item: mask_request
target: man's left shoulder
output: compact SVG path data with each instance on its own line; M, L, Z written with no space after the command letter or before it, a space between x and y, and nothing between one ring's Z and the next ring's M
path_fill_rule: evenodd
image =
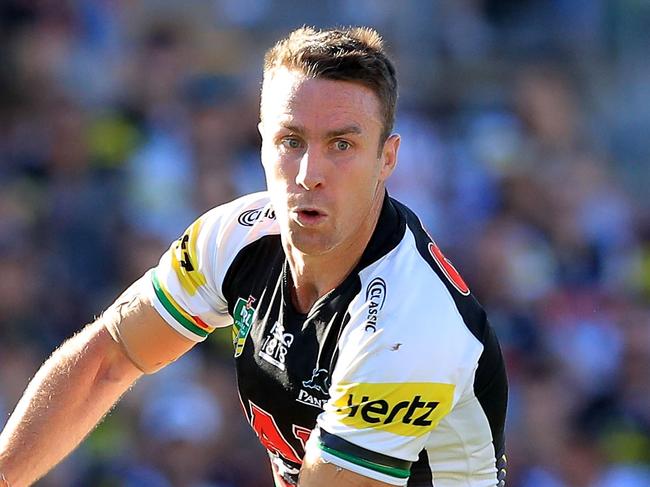
M391 200L406 222L406 230L403 238L393 255L389 256L383 270L387 285L394 289L392 296L398 300L389 303L408 309L413 313L419 314L428 310L438 316L437 322L439 327L448 324L454 326L460 324L469 329L473 335L479 334L489 324L484 310L472 292L470 286L463 276L461 271L445 254L442 248L427 230L414 212L395 200ZM450 320L440 320L445 314Z
M442 270L442 263L439 267L431 253L423 255L412 233L407 231L402 242L392 252L372 266L359 273L360 283L358 305L368 307L372 317L379 321L387 317L392 321L407 321L411 330L417 329L422 332L438 330L448 327L462 326L468 322L482 320L482 309L467 288L453 282Z
M382 267L378 266L375 270L361 275L361 289L353 313L365 333L377 334L377 340L408 344L422 352L436 348L447 349L454 348L464 343L476 344L476 340L470 331L472 327L478 326L483 318L480 307L470 295L466 296L461 295L456 299L438 275L430 270L422 260L409 256L400 256L399 249L394 258L403 261L399 265Z

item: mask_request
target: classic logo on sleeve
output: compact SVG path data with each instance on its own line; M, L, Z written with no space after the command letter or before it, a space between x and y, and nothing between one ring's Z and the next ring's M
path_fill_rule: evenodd
M190 296L194 295L199 287L205 285L206 281L205 275L198 270L197 254L196 247L198 237L202 224L202 220L198 218L186 231L181 238L172 245L171 253L171 263L177 277L182 287Z
M244 346L252 325L255 311L253 304L256 300L252 295L246 300L242 298L238 298L233 311L233 316L234 320L232 332L233 332L234 357L238 357L242 354Z
M386 298L386 283L382 278L378 277L370 282L366 289L366 301L368 304L368 314L367 312L365 331L375 332L377 328L377 321L379 312L383 308Z
M265 219L275 219L275 213L273 209L269 207L265 208L258 208L247 210L241 213L238 218L238 223L243 226L253 226L258 220Z
M338 385L335 389L335 396L331 408L339 421L348 426L359 429L372 428L403 436L420 436L434 429L440 421L451 409L455 386L451 384L435 383L353 383Z

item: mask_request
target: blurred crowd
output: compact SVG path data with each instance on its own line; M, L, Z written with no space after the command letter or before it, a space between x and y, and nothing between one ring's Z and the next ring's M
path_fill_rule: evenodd
M2 0L0 12L0 427L39 365L60 342L98 315L125 287L147 269L201 212L245 193L265 189L256 128L263 52L277 39L299 25L373 25L381 32L397 65L401 84L396 131L403 135L398 167L389 186L390 193L413 208L487 310L506 356L511 388L507 427L508 485L515 487L640 487L650 485L650 114L650 3L636 0L334 0L310 2L283 0ZM236 392L229 330L220 330L176 364L140 381L78 451L37 485L41 487L259 487L272 483L267 458L241 412Z

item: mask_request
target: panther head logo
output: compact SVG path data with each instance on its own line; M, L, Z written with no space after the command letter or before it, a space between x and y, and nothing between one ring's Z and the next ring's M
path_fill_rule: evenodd
M328 391L330 386L329 372L325 369L314 368L311 379L302 382L303 386L306 388L318 391L324 395L328 395Z

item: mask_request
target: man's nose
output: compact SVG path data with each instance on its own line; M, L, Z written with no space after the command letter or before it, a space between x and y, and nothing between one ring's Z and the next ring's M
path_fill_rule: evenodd
M309 149L305 151L300 160L299 169L296 178L296 183L308 191L315 189L324 183L324 159L313 149Z

